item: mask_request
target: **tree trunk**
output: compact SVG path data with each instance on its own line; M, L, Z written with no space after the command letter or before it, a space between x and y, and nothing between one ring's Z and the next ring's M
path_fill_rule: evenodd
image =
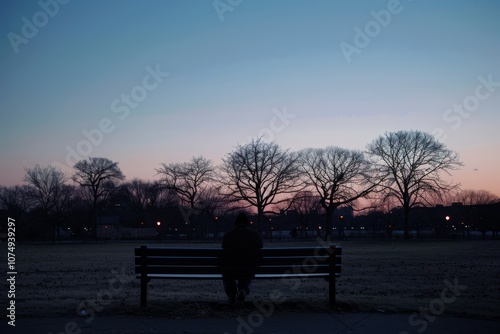
M92 231L91 232L91 236L95 238L97 242L97 201L95 198L93 201L93 202L92 223L91 226Z
M325 236L325 241L330 242L331 240L332 221L333 215L333 210L331 207L327 207L326 209L325 207L326 214L326 218L325 222L326 227Z
M404 208L404 240L408 240L410 239L409 228L409 218L410 208L406 206Z
M258 210L257 225L257 229L260 234L262 234L263 228L262 230L263 214L263 209L259 206L258 205Z
M52 244L55 244L56 242L56 233L58 232L57 229L57 225L55 221L53 221L52 226Z

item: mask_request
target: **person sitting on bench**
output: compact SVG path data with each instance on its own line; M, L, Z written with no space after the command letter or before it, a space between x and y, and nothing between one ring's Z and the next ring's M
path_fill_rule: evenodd
M236 218L233 229L229 231L223 236L222 243L223 250L221 260L221 265L223 269L223 284L225 292L228 297L229 304L233 306L236 302L244 304L245 298L249 293L250 289L251 281L255 274L255 269L259 266L260 258L259 251L263 246L263 242L259 233L250 227L250 222L248 218L244 213L239 213Z

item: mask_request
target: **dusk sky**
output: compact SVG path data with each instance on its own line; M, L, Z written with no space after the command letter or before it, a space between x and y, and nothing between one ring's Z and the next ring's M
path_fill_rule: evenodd
M363 151L367 144L387 131L418 130L434 133L449 148L458 152L464 166L452 176L465 189L484 189L500 196L500 1L443 1L419 0L385 1L237 0L161 1L5 0L0 3L0 79L1 141L0 185L22 184L26 168L54 164L70 176L75 161L89 157L105 157L117 162L128 180L135 178L153 180L161 163L184 162L201 154L219 165L223 156L253 137L263 136L290 150L333 145Z

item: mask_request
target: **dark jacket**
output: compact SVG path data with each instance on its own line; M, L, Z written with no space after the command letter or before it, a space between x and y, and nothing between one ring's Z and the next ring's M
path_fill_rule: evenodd
M223 250L221 260L221 266L223 269L223 274L249 276L253 276L256 268L260 263L260 250L263 246L263 242L259 233L249 227L236 226L235 228L228 232L223 236L222 245Z

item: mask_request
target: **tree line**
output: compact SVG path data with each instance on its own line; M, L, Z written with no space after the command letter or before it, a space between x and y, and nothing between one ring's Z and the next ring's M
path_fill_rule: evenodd
M251 210L257 214L257 230L262 231L264 221L268 215L291 209L301 212L314 209L325 212L326 239L331 239L333 211L346 205L360 210L381 210L399 207L403 210L404 238L409 239L409 220L411 208L432 205L444 201L446 197L475 196L482 204L498 202L498 197L484 191L460 191L459 184L449 181L447 177L455 170L463 166L457 153L449 149L431 134L417 130L409 131L386 132L367 145L364 151L331 146L293 151L281 147L275 142L268 142L261 138L252 139L248 144L238 145L217 164L202 156L193 157L190 161L179 163L162 163L155 169L159 180L149 181L134 179L127 182L117 163L102 157L91 157L77 162L73 167L74 173L69 177L53 166L27 168L23 186L0 187L0 201L11 217L17 220L28 212L34 212L45 221L51 224L54 238L58 228L67 217L77 212L85 212L90 223L92 235L96 235L97 216L109 203L118 197L124 198L129 207L140 216L149 208L158 208L176 205L183 207L187 213L203 211L215 219L235 210Z

